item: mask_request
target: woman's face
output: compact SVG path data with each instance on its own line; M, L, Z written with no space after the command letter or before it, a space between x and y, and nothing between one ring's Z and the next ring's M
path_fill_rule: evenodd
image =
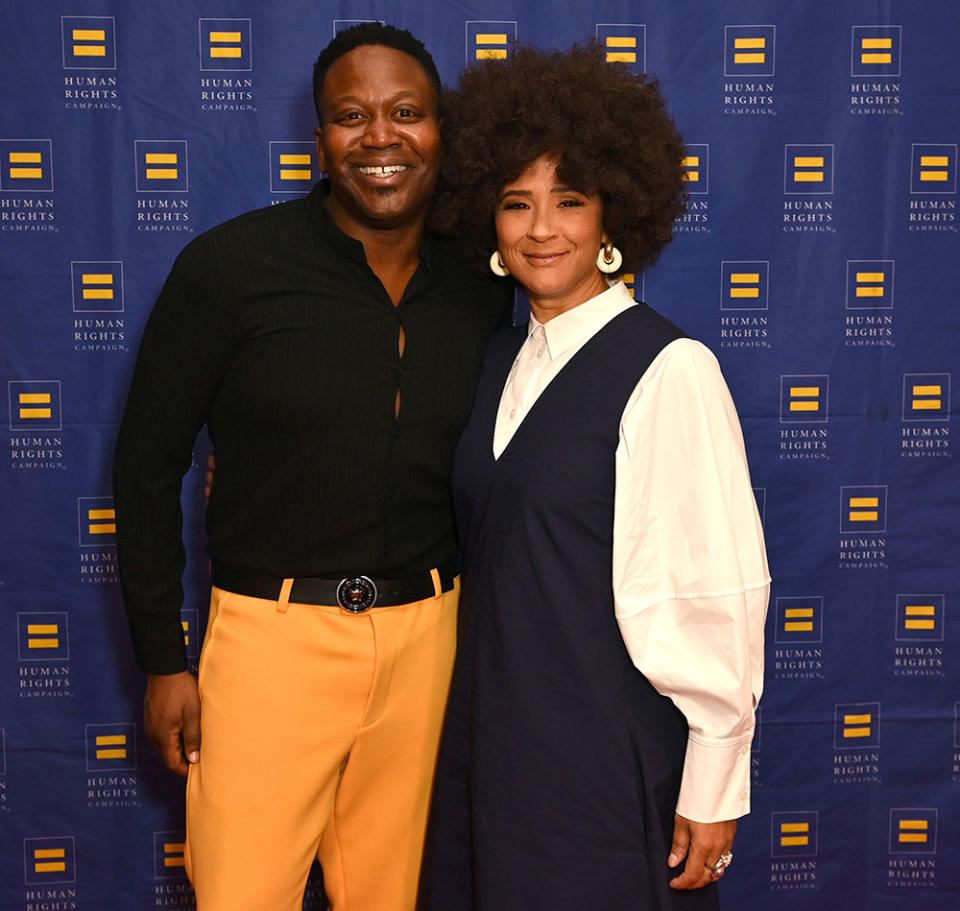
M596 260L601 246L607 239L602 223L602 203L598 195L586 195L562 184L556 174L556 159L543 156L530 165L518 178L504 187L496 212L495 223L499 251L504 264L527 291L534 315L541 323L572 308L606 290L607 285L603 274L596 268Z

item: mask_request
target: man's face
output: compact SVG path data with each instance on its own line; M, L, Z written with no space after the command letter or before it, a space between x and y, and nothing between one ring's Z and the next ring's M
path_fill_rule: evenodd
M440 154L440 137L437 93L422 67L412 56L392 48L376 45L361 45L336 60L327 71L320 96L321 125L316 129L319 167L328 173L331 182L330 211L341 230L362 240L366 231L413 227L422 224L427 202L437 180Z

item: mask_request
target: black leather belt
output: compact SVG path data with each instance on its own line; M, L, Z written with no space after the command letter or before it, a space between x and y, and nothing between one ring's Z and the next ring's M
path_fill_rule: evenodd
M288 601L316 605L339 606L351 612L359 613L373 607L384 607L410 603L434 597L435 593L431 571L424 571L408 577L397 579L376 579L363 575L351 576L335 579L312 577L294 578ZM212 560L212 583L215 587L242 595L276 601L280 595L283 578L233 564ZM454 556L437 567L443 592L451 590L459 570L458 561Z

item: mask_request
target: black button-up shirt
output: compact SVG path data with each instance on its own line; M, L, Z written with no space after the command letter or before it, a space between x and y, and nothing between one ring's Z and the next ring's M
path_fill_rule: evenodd
M216 477L207 516L208 552L212 557L285 577L346 575L401 576L437 565L456 551L447 477L453 448L471 408L484 342L505 314L505 288L469 274L451 247L428 236L421 249L421 262L397 307L366 262L362 244L340 232L325 209L326 186L320 183L308 198L244 214L196 238L179 256L147 323L119 436L115 462L115 498L121 580L139 664L150 673L172 673L186 667L179 614L184 561L179 490L198 431L206 423L217 454ZM402 358L397 345L401 325L407 340ZM398 389L402 398L399 416L394 413Z

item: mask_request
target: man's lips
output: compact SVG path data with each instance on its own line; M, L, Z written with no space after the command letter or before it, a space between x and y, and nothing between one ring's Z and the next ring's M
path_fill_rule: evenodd
M360 173L367 177L376 178L389 178L402 173L408 170L411 166L404 164L384 164L382 165L360 165L356 166Z

